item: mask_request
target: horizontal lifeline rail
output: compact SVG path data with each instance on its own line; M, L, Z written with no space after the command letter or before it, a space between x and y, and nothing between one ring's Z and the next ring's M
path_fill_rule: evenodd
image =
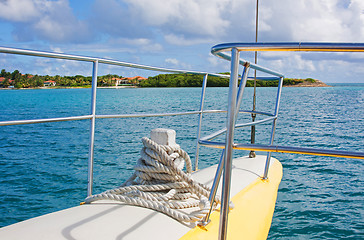
M156 117L176 116L185 115L189 115L205 113L226 113L226 110L204 110L202 111L188 111L184 112L162 113L149 113L129 114L125 114L103 115L95 115L96 119L117 118L133 118ZM33 124L42 123L55 122L70 121L90 119L94 116L92 115L84 115L80 116L65 117L55 118L38 119L22 120L0 121L0 126L20 125ZM268 115L267 113L256 111L241 110L240 113L252 113L257 114ZM238 124L235 126L239 127L240 125Z
M112 118L133 118L156 117L175 116L186 115L190 115L204 113L223 113L227 111L225 110L205 110L203 111L189 111L185 112L163 113L151 113L129 114L107 115L95 115L96 120L97 119ZM90 119L94 116L92 115L84 115L82 116L76 116L68 117L54 118L40 119L22 120L4 121L0 121L0 126L20 125L33 124L42 123L55 122L70 121Z
M304 154L309 155L325 156L334 157L350 158L359 159L364 159L364 152L343 151L339 150L316 149L316 148L295 147L275 145L251 144L234 144L232 149L242 150L271 152L284 153ZM206 146L216 148L225 149L225 143L209 141L205 140L201 140L199 141L202 146Z

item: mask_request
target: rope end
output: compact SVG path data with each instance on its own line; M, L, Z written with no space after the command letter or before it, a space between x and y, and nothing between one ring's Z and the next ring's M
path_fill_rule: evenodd
M204 226L208 224L208 223L205 224L197 224L197 226L201 229L205 231L208 231L208 229Z

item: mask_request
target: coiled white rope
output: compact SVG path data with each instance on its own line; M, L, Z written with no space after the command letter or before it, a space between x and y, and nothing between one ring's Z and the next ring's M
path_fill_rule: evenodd
M144 146L141 152L141 157L134 168L135 172L126 182L119 187L105 192L87 197L85 202L88 203L99 200L113 200L120 201L127 204L149 208L166 214L182 222L191 223L201 221L208 212L211 204L208 199L210 188L193 180L191 177L192 170L191 161L188 154L178 146L174 147L166 145L160 145L145 136L142 140ZM199 210L188 213L186 213L174 209L179 209L192 208L193 207L199 207ZM216 204L221 201L217 198L215 201ZM183 171L184 165L186 165L186 172Z

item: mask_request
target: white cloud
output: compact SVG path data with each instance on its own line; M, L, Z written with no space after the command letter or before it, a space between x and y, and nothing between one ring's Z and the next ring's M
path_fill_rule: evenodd
M59 59L54 59L37 58L32 62L33 68L41 68L42 70L41 72L36 74L47 75L52 75L71 76L78 75L91 76L92 74L92 67L93 66L88 63L84 62L65 60ZM30 70L33 71L35 70ZM30 71L25 71L28 72Z
M228 0L171 0L167 1L163 0L156 0L152 1L148 0L125 0L128 4L132 12L144 20L144 22L151 26L159 27L167 33L184 34L202 36L214 36L225 33L224 29L230 24L224 17L223 13L229 2Z
M153 36L152 31L150 28L150 24L142 21L142 16L138 14L138 12L132 10L124 1L112 0L95 0L92 7L92 12L90 18L90 22L95 29L101 34L99 35L105 34L110 36L114 38L129 38L133 39L138 38L149 38Z
M35 5L35 2L27 0L6 0L4 1L0 1L0 18L2 18L6 20L18 22L24 22L29 20L39 15L39 12Z
M92 36L88 25L74 16L67 0L49 1L51 0L8 0L0 3L0 17L6 20L14 23L13 37L18 41L30 41L34 39L44 40L52 42L81 42L90 41Z
M245 0L172 0L168 1L160 0L124 0L124 7L131 16L138 16L140 26L148 28L156 34L162 35L169 44L181 46L224 41L232 42L239 41L255 41L255 1ZM264 41L357 41L364 38L364 12L363 1L357 0L350 1L348 5L342 4L342 0L319 1L313 0L278 0L274 1L260 1L259 12L259 40ZM149 35L147 36L155 38L156 36ZM128 21L134 23L133 19Z
M54 52L60 53L64 53L61 49L60 47L56 47L50 46L51 51Z
M203 38L197 37L187 38L183 35L167 34L165 34L164 37L167 43L178 46L187 46L206 43L211 43L213 38Z
M166 58L165 61L166 65L170 67L172 64L173 68L186 69L191 69L191 65L183 62L175 58Z
M207 59L207 60L210 64L211 66L215 67L219 65L220 63L221 65L221 61L218 60L220 59L214 56L209 56Z
M180 64L179 63L179 61L177 59L173 58L169 58L165 59L165 62L169 64L176 65Z
M216 42L255 41L255 1L247 0L136 0L95 0L89 18L89 22L79 20L72 12L68 0L9 0L0 2L0 18L18 23L15 33L18 40L32 40L23 35L31 35L41 39L55 42L70 41L87 41L90 37L90 27L98 31L100 37L106 34L112 37L128 39L150 40L154 42L164 39L170 44L180 46ZM259 40L264 41L364 41L364 1L360 0L345 1L341 0L320 1L314 0L276 0L274 1L260 1L259 10ZM26 24L26 26L20 27L20 23Z
M317 63L319 71L317 73L317 77L319 80L323 80L327 82L349 82L364 83L364 69L361 63L350 63L345 61L339 60L324 60Z
M281 34L280 40L307 41L357 41L358 38L364 40L364 33L363 29L364 21L359 18L363 18L364 10L362 0L360 4L358 0L351 1L348 7L339 6L342 0L319 1L313 0L297 0L295 1L285 0L271 2L273 1L262 2L262 9L268 8L275 13L264 21L271 26L271 31L276 31ZM275 37L273 32L268 32L263 35L268 38Z
M157 52L162 51L163 47L160 43L155 43L151 40L146 38L112 38L114 39L110 39L109 43L115 46L116 45L123 46L127 45L131 47L134 51L151 52Z
M293 52L263 52L258 59L258 63L263 66L281 73L286 77L291 78L313 78L321 80L325 82L363 82L364 80L363 76L364 70L362 64L363 58L359 59L362 61L356 61L355 53L309 53L299 52L301 53Z
M310 74L313 72L317 71L317 66L316 68L317 63L315 60L304 58L304 53L284 52L285 53L273 52L269 53L265 52L267 53L261 54L258 58L258 64L266 67L283 74L287 77L294 77L303 78L312 77Z

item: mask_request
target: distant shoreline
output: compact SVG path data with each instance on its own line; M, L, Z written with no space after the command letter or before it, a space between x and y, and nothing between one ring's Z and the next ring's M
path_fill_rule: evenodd
M62 87L57 86L55 87L42 87L24 88L0 88L0 90L24 90L41 89L45 89L43 90L52 89L87 89L91 88L91 86L83 87L79 86L73 87L62 86ZM101 86L96 88L107 89L114 89L131 88L139 88L141 87L133 86Z
M315 82L306 81L305 79L305 81L295 84L285 85L282 87L334 87L321 81L317 80L315 80ZM91 88L91 86L76 86L72 87L64 86L56 86L54 87L43 87L23 88L0 88L0 90L22 90L41 89L76 89ZM130 85L126 85L128 86L100 86L96 88L103 89L116 89L135 88L170 88L168 87L142 87ZM262 88L260 87L264 88L265 87L259 86L257 87Z
M97 82L98 88L112 89L127 88L153 88L176 87L201 87L203 83L203 76L199 75L183 73L173 74L161 74L145 78L138 76L130 78L127 78L113 74L106 75L97 77ZM4 69L2 69L0 75L0 85L1 89L59 89L90 88L93 80L91 76L84 76L80 75L70 76L43 76L27 74L23 74L16 70L12 72L8 72ZM311 78L302 79L296 78L283 78L283 87L328 87L330 86L318 80ZM250 79L246 81L245 87L277 87L279 84L279 78L275 78L267 81L260 79L255 80ZM209 80L207 82L207 87L229 87L229 80L228 75L225 77L209 76ZM229 74L228 72L222 74Z

